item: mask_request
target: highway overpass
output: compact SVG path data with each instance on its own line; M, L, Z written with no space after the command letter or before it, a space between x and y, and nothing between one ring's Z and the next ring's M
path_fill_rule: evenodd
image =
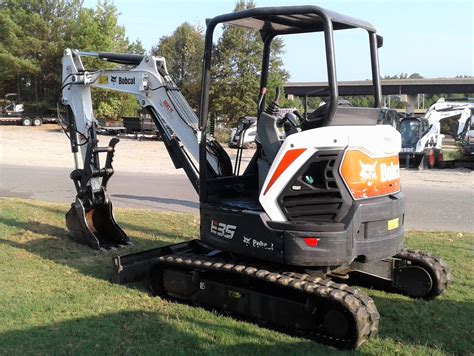
M420 79L381 79L383 95L394 95L405 94L409 95L424 94L451 94L455 93L474 94L474 78L453 78L427 79L424 78ZM371 79L363 81L342 81L338 83L339 93L342 96L373 95ZM291 95L303 97L309 92L320 91L324 91L328 86L327 82L289 82L284 85L286 95ZM324 92L316 93L309 96L325 96Z
M474 94L474 78L448 78L430 79L423 78L419 79L381 79L382 95L406 95L408 104L407 111L412 113L417 102L417 94L452 94L456 93L467 94ZM284 85L286 96L292 96L305 97L308 93L308 96L328 96L328 86L327 82L289 82ZM339 94L341 96L373 95L372 80L366 80L364 81L342 81L338 83Z

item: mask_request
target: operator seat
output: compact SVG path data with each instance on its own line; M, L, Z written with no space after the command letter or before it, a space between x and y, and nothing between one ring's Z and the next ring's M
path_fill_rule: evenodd
M264 182L268 173L269 169L273 162L279 150L284 139L277 125L278 121L276 115L278 107L271 104L269 106L266 111L260 114L257 124L257 141L261 146L261 153L257 160L259 180L259 191L261 191Z
M257 141L261 144L263 153L262 155L268 163L272 163L280 148L282 143L282 139L281 134L277 125L277 118L264 112L260 116L257 125Z
M329 106L329 102L322 102L324 103L312 112L313 113L308 114L307 119L302 121L301 126L302 131L308 130L310 129L322 127L328 115ZM352 105L349 101L342 99L338 99L338 107L352 107Z
M308 115L306 120L304 120L301 124L301 128L303 131L315 128L317 128L321 127L327 115L329 105L326 103L316 109L310 114Z

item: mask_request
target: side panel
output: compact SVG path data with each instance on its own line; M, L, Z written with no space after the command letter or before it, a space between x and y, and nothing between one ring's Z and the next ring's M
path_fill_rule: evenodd
M354 259L359 258L364 261L380 260L394 255L402 249L403 243L404 197L402 193L398 193L389 197L374 198L355 202L348 215L351 216L343 223L321 223L317 224L283 223L269 222L266 214L253 211L233 209L219 208L207 205L201 208L201 241L217 249L267 261L292 265L314 267L350 264ZM318 239L318 243L314 246L307 245L303 239L308 237Z
M255 211L232 209L226 209L205 205L201 207L201 240L206 243L216 248L231 252L261 259L280 263L284 263L283 240L283 232L278 230L271 229L264 221L269 218L264 214Z

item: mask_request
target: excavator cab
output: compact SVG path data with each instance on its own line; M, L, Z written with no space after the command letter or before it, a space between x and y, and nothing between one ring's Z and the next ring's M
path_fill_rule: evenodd
M286 7L256 8L219 16L209 20L207 25L199 124L201 133L200 168L201 240L216 248L287 265L319 267L351 263L355 260L366 261L390 257L401 251L403 238L404 197L400 190L398 155L400 148L400 136L393 126L379 124L385 113L381 108L381 91L378 58L378 49L383 43L371 24L313 6L288 6ZM263 42L263 53L257 118L257 151L241 176L214 177L208 176L205 166L206 159L204 146L207 136L210 78L214 29L221 24L226 24L253 31L258 31ZM280 119L277 114L279 108L278 95L272 100L266 98L269 73L272 41L279 36L323 32L328 84L327 91L318 94L327 96L326 103L310 114L300 115L300 125L290 115ZM374 102L374 108L359 108L348 105L339 99L333 32L354 28L366 31L368 35ZM316 239L318 246L308 245L307 238Z

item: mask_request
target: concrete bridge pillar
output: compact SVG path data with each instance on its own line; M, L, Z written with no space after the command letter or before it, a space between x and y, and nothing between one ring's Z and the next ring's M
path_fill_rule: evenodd
M409 114L413 114L417 105L418 101L418 95L416 94L409 94L411 95L406 95L406 102L407 104L406 109L406 113Z

